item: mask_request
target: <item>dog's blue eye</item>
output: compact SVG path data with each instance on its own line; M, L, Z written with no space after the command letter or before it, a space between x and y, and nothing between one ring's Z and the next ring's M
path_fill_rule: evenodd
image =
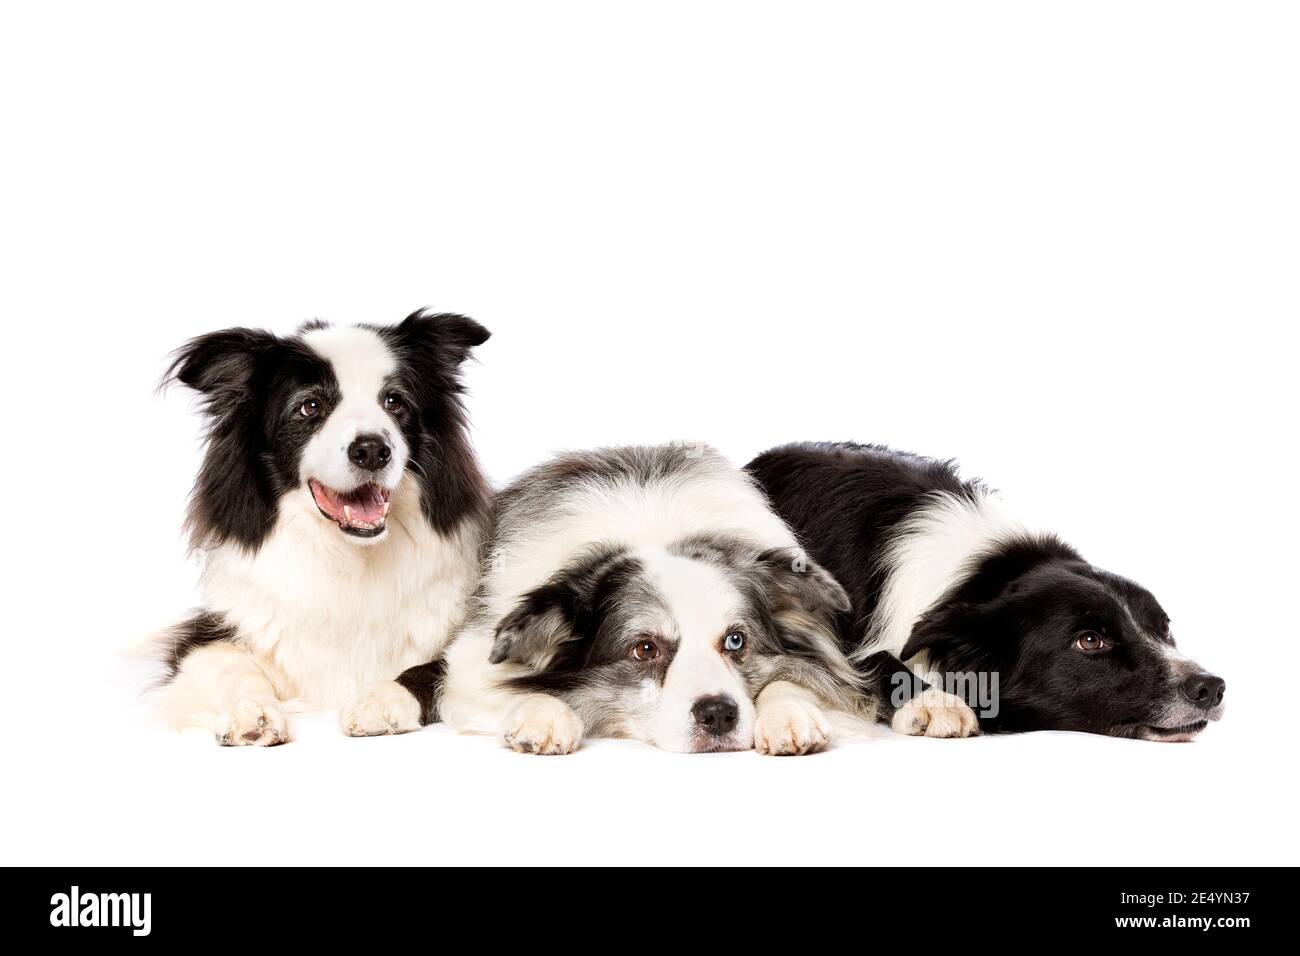
M745 639L743 635L737 632L731 632L726 635L723 643L724 649L730 652L735 652L741 650L745 645Z

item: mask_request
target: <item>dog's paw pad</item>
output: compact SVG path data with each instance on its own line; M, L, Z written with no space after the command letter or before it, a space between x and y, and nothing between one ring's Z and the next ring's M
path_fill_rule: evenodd
M341 712L340 721L344 733L350 736L359 737L406 733L420 729L420 705L414 695L396 681L382 681L369 685Z
M821 709L808 701L792 698L760 706L755 722L754 747L760 753L772 755L802 755L822 750L829 744L832 727Z
M273 746L287 742L289 738L287 721L274 703L255 699L244 699L239 701L228 711L218 715L214 727L214 733L217 743L222 746Z
M508 717L504 734L505 742L516 752L534 754L553 755L573 753L581 743L583 728L580 718L569 706L559 699L545 695L532 695L520 702Z
M973 710L958 697L935 689L927 689L897 710L891 722L892 729L899 734L942 738L965 737L977 735L979 731L978 720Z

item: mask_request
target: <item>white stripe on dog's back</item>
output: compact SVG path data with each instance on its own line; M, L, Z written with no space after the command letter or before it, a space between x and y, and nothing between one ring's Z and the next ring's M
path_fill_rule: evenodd
M936 493L895 529L884 558L887 573L880 600L863 643L851 656L859 661L880 650L899 655L919 618L974 572L977 562L1010 539L1030 533L1028 529L1005 512L1000 501L990 492L979 488L974 499L943 492Z

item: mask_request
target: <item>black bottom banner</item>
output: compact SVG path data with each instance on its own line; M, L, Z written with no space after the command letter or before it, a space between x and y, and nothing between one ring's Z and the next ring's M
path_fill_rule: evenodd
M9 869L4 897L7 927L95 944L115 942L147 946L149 941L258 945L379 941L395 933L420 933L433 948L455 943L475 923L482 943L500 947L515 933L554 940L560 925L592 945L617 926L652 932L682 924L740 936L779 928L783 938L805 933L808 946L819 944L826 933L863 935L863 947L925 941L978 949L1019 938L1067 942L1100 936L1167 940L1182 947L1195 940L1231 947L1258 933L1277 933L1289 925L1291 869L1045 869L922 867L816 871L803 869L673 870L585 873L581 870L504 872L403 869ZM607 945L626 946L626 937L615 931Z

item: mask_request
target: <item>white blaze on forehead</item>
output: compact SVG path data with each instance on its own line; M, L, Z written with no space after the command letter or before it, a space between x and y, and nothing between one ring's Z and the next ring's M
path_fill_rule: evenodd
M667 606L671 620L677 644L665 678L657 712L651 724L651 740L664 749L688 751L695 729L692 708L700 698L719 695L731 698L738 705L740 717L735 734L745 740L752 734L754 709L742 677L720 652L721 640L740 612L743 598L731 581L717 568L704 562L658 552L641 555L647 578Z
M1160 653L1166 662L1174 679L1180 681L1194 674L1201 672L1202 668L1191 658L1181 652L1173 644L1159 642Z
M701 635L710 635L710 640L721 638L724 629L733 622L740 600L739 592L719 569L707 563L660 552L645 560L647 578L664 599L672 614L683 646L701 640Z
M1172 643L1146 631L1139 622L1127 598L1121 594L1111 592L1122 607L1134 631L1155 648L1161 657L1168 663L1171 672L1177 680L1200 670L1199 666Z
M375 331L357 327L328 327L309 331L303 337L303 341L315 352L330 363L345 403L363 396L368 400L375 401L385 381L397 370L397 360L390 348Z

